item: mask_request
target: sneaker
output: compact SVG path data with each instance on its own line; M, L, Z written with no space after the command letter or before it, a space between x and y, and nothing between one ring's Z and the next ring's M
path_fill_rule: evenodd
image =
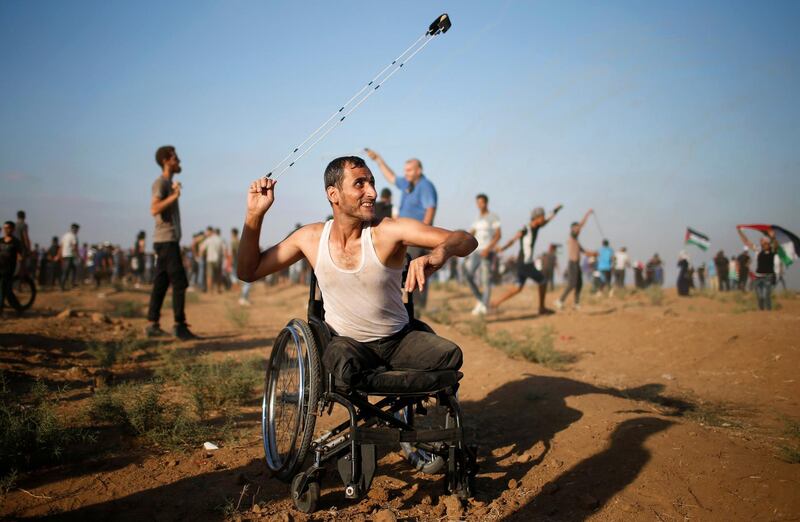
M555 302L555 308L560 311L561 310L563 310L563 302L559 299L558 298Z
M581 309L581 305L579 303L575 303L574 306L574 310L576 310L576 311Z
M241 306L249 306L251 305L250 301L244 298L239 298L238 300L238 304Z
M541 315L550 315L555 313L552 309L546 308L540 308L538 314Z
M155 323L150 323L145 329L145 333L146 337L151 338L165 337L168 335L165 331L160 328L159 324Z
M187 323L177 323L174 328L174 335L183 341L199 339L199 337L191 332L188 327Z
M476 316L481 314L481 309L483 306L483 302L482 304L479 300L471 311L471 315Z

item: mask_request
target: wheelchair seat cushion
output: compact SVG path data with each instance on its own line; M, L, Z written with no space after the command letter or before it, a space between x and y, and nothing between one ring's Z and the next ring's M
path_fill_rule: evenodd
M367 383L357 386L356 389L371 395L402 395L427 394L436 392L457 384L463 376L462 372L451 370L432 371L396 370L377 372L370 377Z

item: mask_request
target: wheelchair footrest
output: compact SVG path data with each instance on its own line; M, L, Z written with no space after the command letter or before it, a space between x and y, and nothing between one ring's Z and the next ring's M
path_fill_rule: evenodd
M357 428L352 434L353 439L358 443L382 445L392 445L401 443L420 443L441 442L455 444L462 440L463 436L462 429L457 427L435 430L413 431L406 431L390 428L386 429L382 428Z

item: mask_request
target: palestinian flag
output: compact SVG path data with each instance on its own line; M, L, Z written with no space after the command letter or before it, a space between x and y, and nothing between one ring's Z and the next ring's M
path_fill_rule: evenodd
M776 225L754 224L748 224L744 225L738 225L738 228L746 228L760 231L766 235L770 231L774 232L775 238L778 244L778 255L785 266L789 266L797 259L800 252L800 238L796 235L782 227Z
M709 237L691 228L687 227L685 238L685 244L692 244L704 251L708 250L710 243Z

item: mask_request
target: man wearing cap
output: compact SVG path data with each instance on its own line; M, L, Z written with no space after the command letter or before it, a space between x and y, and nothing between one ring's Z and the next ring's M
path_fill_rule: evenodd
M511 289L491 305L494 309L502 303L521 292L528 278L538 284L539 310L540 315L553 313L553 311L545 307L545 299L547 288L547 282L543 274L534 265L534 247L540 228L549 223L561 209L563 205L557 205L549 216L545 218L545 210L541 207L537 207L533 210L529 224L521 228L516 235L498 250L499 253L511 247L515 242L519 242L519 251L517 263L517 286Z

